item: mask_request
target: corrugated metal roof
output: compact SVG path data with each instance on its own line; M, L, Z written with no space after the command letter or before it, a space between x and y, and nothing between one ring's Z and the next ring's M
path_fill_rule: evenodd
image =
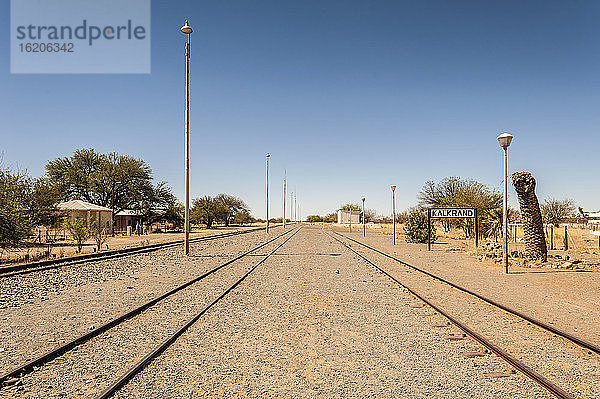
M140 216L142 213L140 211L134 210L126 209L116 213L116 216Z
M90 211L105 211L112 212L111 208L108 208L90 203L82 200L73 200L64 202L57 205L57 209L67 210Z

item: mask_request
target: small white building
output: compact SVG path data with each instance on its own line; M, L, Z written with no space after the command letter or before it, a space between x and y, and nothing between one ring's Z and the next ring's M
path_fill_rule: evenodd
M80 200L73 200L57 204L58 209L64 212L69 220L78 219L85 220L88 228L92 227L97 222L96 226L109 229L111 228L112 220L112 210L108 208Z
M339 209L337 215L337 223L340 224L350 224L350 222L353 224L357 224L361 223L361 212L359 211L355 211L343 210Z
M588 223L591 224L596 224L594 225L600 224L600 211L596 212L589 212L588 217Z

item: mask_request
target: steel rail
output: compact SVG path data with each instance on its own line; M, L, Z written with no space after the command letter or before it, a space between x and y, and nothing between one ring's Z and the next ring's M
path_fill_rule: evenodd
M122 375L100 394L94 399L107 399L113 396L119 390L130 380L171 345L197 321L216 304L240 284L255 270L280 248L298 233L300 226L294 233L280 244L256 264L223 293L188 321L174 333L166 339L153 350L147 354L138 362Z
M539 384L560 399L575 399L575 397L547 379L504 350L494 344L486 338L469 327L432 302L416 291L403 283L395 277L380 267L360 253L333 235L329 235L333 238L379 271L398 284L446 318L455 325L478 342L499 356L516 369Z
M184 240L177 240L164 243L160 243L139 247L126 248L102 252L97 252L89 254L66 258L57 259L34 262L19 265L0 267L0 278L10 277L17 275L27 274L39 271L55 269L60 267L95 261L104 260L150 252L183 244ZM194 238L190 242L199 242L208 241L264 230L264 226L247 230L236 231Z
M363 243L338 232L333 232L343 237L400 263L412 269L444 283L452 287L476 297L487 303L525 320L541 328L551 332L595 353L600 354L600 346L546 323L505 305L462 286L445 279L425 270L412 265L380 250Z
M45 364L69 351L75 347L80 345L118 325L129 319L134 317L163 300L205 278L223 268L261 248L292 231L293 230L289 230L249 250L193 279L176 287L169 291L111 320L87 333L68 342L26 363L16 367L0 376L0 387L3 386L8 379L22 376Z

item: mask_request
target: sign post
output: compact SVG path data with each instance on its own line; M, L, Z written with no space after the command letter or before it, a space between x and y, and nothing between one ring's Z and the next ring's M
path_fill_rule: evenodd
M431 209L428 209L427 219L428 229L428 233L427 231L428 237L428 251L431 251Z
M479 231L478 214L476 208L428 208L427 220L428 228L428 251L431 251L431 219L440 218L470 218L474 219L475 241L475 246L478 247Z

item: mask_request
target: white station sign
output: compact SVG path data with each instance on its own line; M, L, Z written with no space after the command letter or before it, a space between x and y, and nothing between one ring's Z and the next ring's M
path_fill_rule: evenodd
M472 208L432 208L430 214L432 218L475 218L476 210Z

